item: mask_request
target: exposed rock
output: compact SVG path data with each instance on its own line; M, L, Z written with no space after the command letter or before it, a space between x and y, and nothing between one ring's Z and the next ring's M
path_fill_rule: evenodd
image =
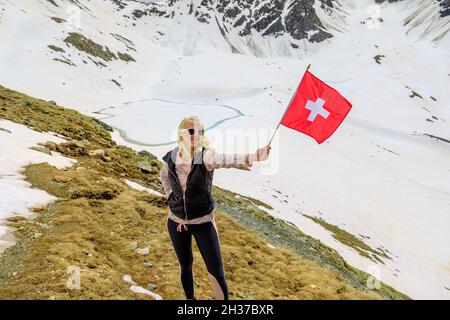
M32 235L33 240L34 239L36 239L42 236L42 233L36 232Z
M133 249L131 250L136 250L138 247L138 243L136 242L132 242L129 244L129 248Z
M106 130L110 132L112 132L115 130L112 127L98 119L94 118L92 118L93 120L99 124Z
M146 256L147 255L150 253L150 249L147 247L143 248L139 248L134 251L140 255Z
M147 157L153 160L157 160L157 157L151 153L146 150L142 150L136 153L139 155L145 157Z
M157 285L152 283L148 285L147 288L149 290L153 290L157 288Z
M31 147L30 148L30 149L40 152L44 153L48 155L51 155L51 151L48 149L44 147L38 146L33 146Z
M373 57L375 58L373 59L377 62L375 63L381 64L381 59L385 57L385 55L377 55Z
M89 152L89 156L96 157L105 157L105 151L101 149L99 149Z
M138 164L139 169L144 173L147 174L155 174L157 171L157 169L152 166L152 164L146 161L140 161Z

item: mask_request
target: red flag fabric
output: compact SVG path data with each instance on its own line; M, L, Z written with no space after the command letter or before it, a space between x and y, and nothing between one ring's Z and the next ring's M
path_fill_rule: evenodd
M316 140L320 144L330 137L340 125L347 115L352 107L351 103L342 96L334 89L316 77L308 71L306 71L301 81L296 93L284 115L280 124L310 136Z

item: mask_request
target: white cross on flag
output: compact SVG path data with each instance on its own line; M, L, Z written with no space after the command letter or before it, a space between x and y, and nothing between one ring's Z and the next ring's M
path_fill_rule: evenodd
M306 71L296 93L286 111L280 123L285 126L308 135L315 139L319 144L323 142L332 135L346 117L352 106L349 102L334 89L323 82L308 71Z

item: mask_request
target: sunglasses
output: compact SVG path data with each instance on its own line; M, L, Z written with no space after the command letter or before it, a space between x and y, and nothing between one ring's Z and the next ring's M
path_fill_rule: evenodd
M185 129L185 131L188 131L191 136L195 134L196 132L199 135L204 135L204 130L202 129L197 129L191 128L189 129Z

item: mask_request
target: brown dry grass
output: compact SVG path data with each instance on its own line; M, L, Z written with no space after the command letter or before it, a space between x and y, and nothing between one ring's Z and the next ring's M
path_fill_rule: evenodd
M132 293L122 277L129 273L139 285L145 287L151 282L158 286L153 290L165 299L184 299L179 278L179 266L166 229L166 208L159 204L157 197L131 189L116 178L102 176L101 172L81 167L61 171L47 164L28 166L24 174L34 186L64 198L55 202L39 212L34 220L18 219L10 223L17 228L16 235L18 242L1 261L0 274L9 280L0 283L0 297L4 299L46 299L52 296L58 299L147 299L145 295ZM241 226L225 214L218 212L217 219L226 274L232 298L267 299L378 299L378 295L364 293L350 287L330 271L285 249L271 248L256 233ZM202 258L194 244L196 293L200 299L212 299L212 294L209 280ZM69 290L66 285L68 277L66 270L71 265L81 267L81 290ZM140 247L150 247L149 256L138 255L130 246L130 242L137 242ZM11 275L11 263L16 263L20 261L15 277ZM153 263L152 267L144 267L144 262ZM36 238L32 236L36 233L43 234Z

